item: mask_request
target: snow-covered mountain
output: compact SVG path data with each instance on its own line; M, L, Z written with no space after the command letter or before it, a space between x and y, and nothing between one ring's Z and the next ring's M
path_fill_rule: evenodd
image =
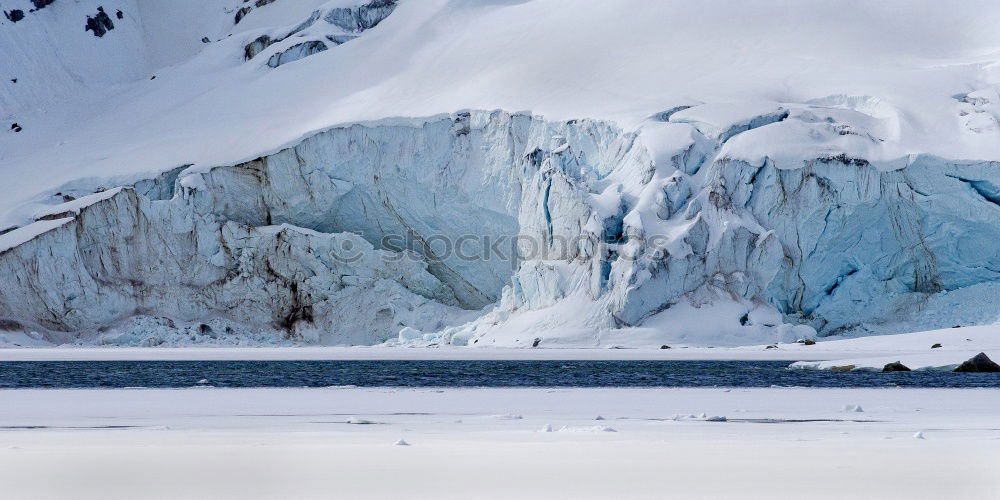
M821 335L875 333L995 322L1000 312L993 298L1000 284L1000 3L970 0L960 9L939 2L785 1L369 0L1 0L0 38L0 329L53 342L132 344L309 342L327 344L585 345L748 344Z

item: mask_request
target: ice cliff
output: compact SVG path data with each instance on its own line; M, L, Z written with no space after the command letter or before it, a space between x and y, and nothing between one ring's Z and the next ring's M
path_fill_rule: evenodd
M404 326L428 334L429 341L526 345L538 338L560 343L641 326L679 305L739 304L729 330L755 340L833 333L911 309L928 295L999 279L1000 252L988 250L1000 234L1000 164L915 156L882 163L863 159L880 143L867 115L847 107L749 104L723 107L704 105L655 116L632 132L599 120L553 122L525 113L473 111L415 120L390 120L332 128L308 137L296 146L241 164L208 168L180 167L152 179L92 194L62 190L60 195L73 199L36 214L38 221L2 235L0 315L8 325L42 330L60 341L81 335L110 341L150 326L205 324L200 329L220 335L240 329L308 342L367 344L393 339ZM754 155L754 136L786 131L814 138L812 154L797 159ZM461 324L485 307L480 318Z

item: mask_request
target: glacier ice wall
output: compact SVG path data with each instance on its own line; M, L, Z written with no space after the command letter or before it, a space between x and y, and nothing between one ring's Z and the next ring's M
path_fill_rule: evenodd
M510 258L466 259L453 253L440 256L433 239L453 241L466 234L498 242L517 235L521 188L538 170L526 150L539 150L542 142L566 129L581 137L582 149L599 159L620 131L605 123L552 124L526 114L477 112L409 121L340 127L321 132L288 149L244 163L198 171L183 167L136 185L90 194L67 188L58 193L68 201L36 214L39 221L0 236L0 264L6 285L0 291L0 316L8 323L45 331L55 340L100 334L136 316L159 317L185 322L222 318L232 323L277 332L290 338L326 343L368 344L384 341L405 326L432 332L495 301L513 271Z
M93 194L61 190L79 198L38 213L38 221L0 236L0 317L6 325L42 330L52 340L96 338L146 317L165 325L203 324L208 330L251 329L298 341L332 344L371 344L394 338L399 330L426 332L421 341L503 345L594 342L604 331L620 336L680 322L670 315L687 308L731 304L730 333L749 342L839 331L908 314L931 294L998 280L1000 253L993 243L1000 235L1000 165L989 162L952 161L924 155L885 160L877 153L892 128L846 99L814 104L693 105L657 114L633 132L596 119L553 122L525 113L471 111L420 119L392 119L325 129L290 147L241 164L209 168L180 168L134 185Z

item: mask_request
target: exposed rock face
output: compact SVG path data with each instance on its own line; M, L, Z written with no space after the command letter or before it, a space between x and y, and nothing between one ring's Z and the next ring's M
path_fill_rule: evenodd
M114 30L114 24L112 20L104 10L103 7L98 7L97 12L94 16L88 16L85 27L85 31L90 31L97 37L102 37L109 31Z
M889 363L884 366L882 370L884 372L908 372L912 370L898 361L896 362Z
M14 9L10 11L4 11L5 17L13 23L16 23L24 18L24 14L23 10L18 9Z
M994 362L984 353L980 353L964 362L960 366L953 371L957 372L978 373L982 372L989 373L1000 372L1000 365Z

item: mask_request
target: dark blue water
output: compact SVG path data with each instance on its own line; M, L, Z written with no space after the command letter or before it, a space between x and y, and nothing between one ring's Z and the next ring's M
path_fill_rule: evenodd
M318 387L352 385L358 386L433 387L759 387L782 386L820 387L931 387L942 388L987 387L1000 388L1000 374L933 372L839 372L787 369L788 362L772 361L472 361L435 360L405 361L390 360L352 361L100 361L0 362L0 388L120 388L129 387L174 388L208 385L216 387Z

